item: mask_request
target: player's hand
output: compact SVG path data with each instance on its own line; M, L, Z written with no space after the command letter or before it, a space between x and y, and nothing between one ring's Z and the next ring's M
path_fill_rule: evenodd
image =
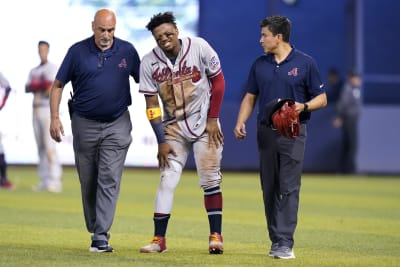
M224 137L222 132L219 126L218 119L219 118L209 118L207 119L206 132L208 133L209 139L209 144L215 144L217 148L218 147L223 145Z
M168 143L160 143L162 144L158 144L158 152L157 156L159 164L159 168L161 168L162 169L166 167L170 167L168 158L169 154L171 154L176 157L176 153L171 147Z
M53 118L51 119L50 128L50 134L52 138L53 139L57 142L61 142L62 140L62 138L60 137L64 136L64 131L63 126L59 118L57 117L58 118Z
M236 138L236 139L241 140L243 140L246 136L247 135L246 128L244 123L237 123L234 129L234 134Z

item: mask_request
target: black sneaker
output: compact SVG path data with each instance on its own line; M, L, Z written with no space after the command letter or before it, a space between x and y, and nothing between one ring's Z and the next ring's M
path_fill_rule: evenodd
M115 250L110 246L109 246L108 242L104 240L93 240L89 249L90 252L112 252Z
M279 243L272 243L270 250L268 255L272 257L276 256L275 255L276 250L279 248Z
M295 257L293 250L294 249L285 246L281 246L277 248L274 253L274 258L277 259L294 259Z

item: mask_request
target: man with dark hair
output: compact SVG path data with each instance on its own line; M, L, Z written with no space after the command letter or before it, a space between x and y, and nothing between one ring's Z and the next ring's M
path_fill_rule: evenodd
M289 43L291 24L287 17L280 16L273 16L263 19L260 24L261 30L260 43L264 50L264 54L256 59L251 68L245 88L247 92L242 100L234 132L236 138L242 141L246 136L246 130L245 123L251 114L258 99L257 135L260 169L260 178L269 236L272 243L269 255L276 258L289 259L296 257L293 252L294 234L297 223L297 219L301 178L307 132L307 122L310 118L310 113L326 106L327 101L316 63L311 57L296 49ZM295 103L295 109L299 113L300 125L300 136L293 138L287 137L278 133L270 122L270 107L281 99L292 99Z
M38 42L38 51L41 63L30 71L28 80L25 87L26 93L33 93L33 128L38 151L38 164L39 184L33 187L33 191L41 191L45 190L50 192L57 193L62 192L62 167L57 154L56 143L51 137L49 131L50 124L49 103L49 96L51 85L54 80L57 70L57 66L48 60L49 48L49 43L43 40Z
M147 29L151 32L157 44L155 48L143 58L140 70L140 84L139 91L145 95L147 115L156 136L158 144L158 158L161 174L154 207L154 236L150 244L141 248L140 251L146 253L166 251L166 231L172 208L175 188L178 184L189 153L193 150L200 186L204 192L204 204L208 217L210 230L209 241L209 254L223 254L222 223L222 194L220 186L222 179L220 168L223 146L223 136L219 122L219 112L225 88L225 83L218 55L210 45L202 38L178 38L179 33L174 16L171 12L155 14L147 25ZM160 107L159 97L162 101L163 111Z

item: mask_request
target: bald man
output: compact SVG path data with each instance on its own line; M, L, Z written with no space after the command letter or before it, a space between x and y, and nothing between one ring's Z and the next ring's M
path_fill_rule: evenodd
M72 45L69 49L58 71L50 93L50 105L51 117L50 134L55 141L61 142L64 135L63 125L59 117L59 108L63 88L68 82L72 82L73 95L69 103L75 162L80 183L84 215L87 229L91 236L90 252L113 252L113 248L109 244L111 226L114 218L124 164L128 150L132 140L131 135L132 126L128 106L131 105L130 76L138 83L140 60L138 53L132 44L114 36L116 25L116 16L111 10L101 9L96 12L92 26L93 36Z

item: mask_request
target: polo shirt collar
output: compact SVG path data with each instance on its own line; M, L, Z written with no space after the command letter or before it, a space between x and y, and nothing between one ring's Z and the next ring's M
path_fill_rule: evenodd
M102 51L96 46L94 36L94 34L90 39L89 43L90 49L93 52L97 54L99 53L103 53L107 56L110 56L111 54L115 54L118 49L119 45L119 39L114 37L114 39L112 47L104 51Z
M288 61L292 60L295 55L295 50L296 50L294 46L295 45L291 45L292 50L290 52L286 58L280 63L280 65ZM272 53L266 53L265 56L266 56L268 61L272 63L273 63L277 64L276 63L274 56Z

